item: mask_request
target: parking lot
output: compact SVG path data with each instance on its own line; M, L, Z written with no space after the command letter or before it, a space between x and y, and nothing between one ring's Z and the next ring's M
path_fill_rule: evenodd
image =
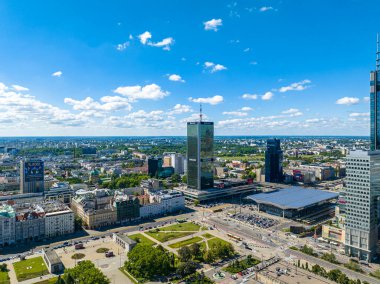
M229 214L230 219L231 218L248 224L254 226L261 228L269 228L278 225L280 222L274 219L267 217L262 216L256 213L252 212L253 213L243 213Z

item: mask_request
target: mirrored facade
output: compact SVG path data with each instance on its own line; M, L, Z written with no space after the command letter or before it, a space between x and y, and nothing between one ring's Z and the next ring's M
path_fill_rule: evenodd
M370 109L371 127L370 131L371 139L371 150L380 150L380 131L379 127L380 123L380 109L379 104L380 96L380 92L379 71L372 71L370 74Z
M187 174L188 186L197 190L212 188L214 184L213 175L213 164L214 160L213 153L214 129L214 122L188 122L187 127Z

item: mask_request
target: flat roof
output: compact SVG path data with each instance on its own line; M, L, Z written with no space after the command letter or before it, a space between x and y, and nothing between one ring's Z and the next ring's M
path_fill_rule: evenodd
M51 265L59 264L62 263L61 259L59 257L56 252L52 249L47 249L43 251L45 252L44 253L48 259Z
M339 194L334 192L327 191L300 187L295 186L287 188L269 192L252 195L247 197L257 203L271 205L283 209L301 209L312 206L318 203L322 202L326 202L330 200L338 198Z

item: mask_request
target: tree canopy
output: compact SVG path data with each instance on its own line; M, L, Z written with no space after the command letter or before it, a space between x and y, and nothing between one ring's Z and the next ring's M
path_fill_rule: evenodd
M73 268L65 269L65 272L63 276L63 279L66 284L109 284L110 282L108 278L97 268L95 266L90 260L86 260L81 262Z

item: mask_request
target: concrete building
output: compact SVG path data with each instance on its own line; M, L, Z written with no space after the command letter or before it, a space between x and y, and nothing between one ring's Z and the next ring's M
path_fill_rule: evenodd
M345 198L346 202L345 207L346 211L345 230L346 228L345 245L345 250L346 254L367 261L371 261L376 254L378 238L377 200L380 195L380 151L367 152L365 151L351 151L346 160L346 169L347 173L346 180L346 194Z
M165 191L158 192L150 195L150 203L140 207L140 218L149 218L158 215L174 213L184 209L185 207L185 198L182 192L171 190L173 191L169 191L165 190Z
M117 221L121 223L129 221L136 219L140 217L140 202L138 197L129 195L116 195L113 204L117 213Z
M20 193L33 193L44 192L44 163L42 160L34 159L29 159L20 161Z
M48 269L50 273L55 274L59 274L63 272L64 270L64 266L61 260L55 250L51 249L44 249L43 252L43 258Z
M91 191L81 190L77 191L72 201L71 207L75 214L80 217L83 221L86 227L92 229L115 224L117 221L117 213L115 209L112 205L112 201L113 197L110 193L108 189L96 189Z
M6 205L1 205L0 208L0 246L9 245L15 243L15 212L12 206Z
M70 187L69 183L65 182L56 182L48 189L50 190L45 191L45 200L48 201L56 201L67 204L71 204L71 200L74 194L74 190Z
M42 240L45 236L45 214L44 212L29 206L28 207L26 203L23 207L17 207L16 209L15 232L15 236L16 242L27 242L33 240Z
M132 250L137 244L138 243L127 236L127 235L119 233L114 233L112 237L114 242L123 248L125 252L128 252Z
M345 243L345 230L342 228L338 228L334 226L324 225L322 225L322 238L328 240L336 242L343 244Z
M65 204L56 202L50 202L39 205L45 213L45 237L49 238L63 235L72 234L74 231L74 212L68 207Z

